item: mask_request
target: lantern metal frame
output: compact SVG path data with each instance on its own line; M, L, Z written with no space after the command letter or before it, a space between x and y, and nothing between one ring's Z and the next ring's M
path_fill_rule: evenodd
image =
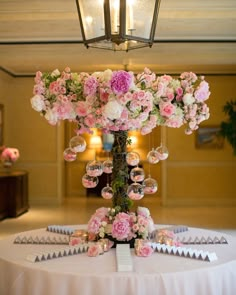
M110 50L117 51L128 51L134 49L146 47L152 47L154 39L157 23L160 4L161 0L155 0L153 14L150 12L152 19L150 31L149 38L146 38L134 35L135 29L126 29L127 24L126 21L127 8L126 4L127 0L119 0L119 30L116 34L112 33L111 22L110 4L111 0L104 0L103 4L104 30L104 34L98 37L94 38L87 39L84 25L85 21L83 18L81 11L82 7L81 0L75 0L76 3L83 41L84 45L88 48L91 47ZM149 0L142 0L146 2ZM128 30L130 33L126 34ZM131 42L133 42L131 47Z

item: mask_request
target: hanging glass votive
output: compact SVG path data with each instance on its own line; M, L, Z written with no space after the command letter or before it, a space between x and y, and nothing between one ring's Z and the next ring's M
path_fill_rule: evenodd
M97 186L98 182L98 178L93 176L89 176L88 174L84 174L84 176L82 178L82 183L85 188L93 188Z
M113 192L112 187L108 186L110 185L108 183L107 186L102 189L101 194L104 199L111 199L113 196Z
M103 172L109 174L113 173L112 172L113 166L113 161L109 159L107 161L106 159L103 163Z
M86 171L89 176L100 176L103 172L103 165L100 161L94 160L89 162L88 163L86 166Z
M143 169L139 167L136 167L132 169L130 173L130 177L132 181L137 182L142 182L144 180L145 176L145 174L144 169Z
M78 152L82 152L85 151L86 147L86 142L83 137L82 137L78 135L76 136L75 136L70 139L69 146L72 151L78 153Z
M126 161L128 165L133 166L137 166L139 164L140 158L139 154L136 152L130 152L128 153L127 153L126 157Z
M159 160L165 160L167 159L169 154L168 150L166 146L160 145L162 146L157 147L156 150L157 151Z
M157 181L149 176L149 177L144 180L143 183L144 194L154 194L158 189L158 185Z
M63 153L64 160L65 160L69 162L75 161L77 157L77 154L70 149L71 148L66 148Z
M132 183L132 184L128 186L127 193L128 197L132 200L139 200L143 198L144 197L144 193L143 186L141 184L137 183Z
M153 148L148 154L147 157L148 162L152 164L155 164L159 162L159 157L158 157L159 155L157 151Z

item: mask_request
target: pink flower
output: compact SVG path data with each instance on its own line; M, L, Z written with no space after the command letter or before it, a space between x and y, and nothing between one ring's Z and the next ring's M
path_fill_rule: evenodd
M208 99L210 95L209 86L207 82L206 81L202 81L199 86L195 92L194 97L195 95L195 97L198 102L202 102Z
M5 148L2 152L0 156L1 160L4 161L8 161L13 162L17 161L20 155L19 152L19 150L15 148Z
M115 219L112 225L112 234L113 238L114 238L120 241L124 240L128 238L130 233L130 225L128 220L126 219Z
M83 116L83 117L87 115L87 111L88 107L86 103L87 102L81 101L80 101L77 103L76 112L78 116Z
M172 103L168 102L162 102L159 104L160 112L161 116L167 117L168 118L169 117L174 113L176 108Z
M116 94L123 94L127 92L130 88L133 81L133 77L131 73L121 70L122 71L117 71L113 72L111 80L111 87L112 91Z
M88 223L88 232L91 232L97 234L99 233L99 229L101 225L101 221L100 218L99 218L96 216L92 216Z
M97 244L91 245L88 249L87 255L90 257L95 257L103 253L103 251L101 246L98 242Z
M91 96L95 95L97 90L98 84L98 82L96 78L92 76L88 77L85 81L84 86L84 95L91 95Z
M143 257L147 257L151 256L154 251L152 247L150 245L146 244L145 246L145 244L139 247L138 248L136 252L137 256Z

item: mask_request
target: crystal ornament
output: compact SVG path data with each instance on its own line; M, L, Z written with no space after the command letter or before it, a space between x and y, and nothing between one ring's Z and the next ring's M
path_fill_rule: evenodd
M128 165L133 166L137 166L139 164L140 158L139 154L136 152L130 152L128 153L127 153L126 157L126 161Z
M160 146L156 148L156 153L157 151L158 155L159 160L166 160L168 158L169 154L168 150L166 146L160 145L162 146Z
M137 183L132 183L132 184L128 186L127 194L130 199L133 200L139 200L143 198L144 197L144 193L143 186L141 184Z
M145 176L145 174L144 169L143 169L139 167L136 167L132 169L130 173L130 177L132 181L137 182L142 182L144 180Z
M144 194L153 194L158 191L158 186L157 181L149 176L149 177L144 180L143 183Z
M86 147L86 142L83 137L79 136L75 136L70 139L69 146L72 151L78 153L78 152L82 152L85 151Z
M109 174L113 173L112 172L113 166L113 161L109 159L107 161L106 159L103 163L103 172Z
M152 164L155 164L159 162L159 155L157 151L153 148L148 154L147 157L148 162Z
M98 182L98 178L93 176L88 176L90 175L86 174L82 177L82 183L85 188L93 188L97 186Z
M102 189L101 194L104 199L111 199L113 196L113 191L111 187L110 187L108 183L107 186Z
M102 175L103 171L103 166L102 162L95 160L91 161L86 165L86 171L89 176L98 176Z
M77 154L70 149L71 148L66 148L63 153L64 160L65 160L69 162L75 161L77 157Z

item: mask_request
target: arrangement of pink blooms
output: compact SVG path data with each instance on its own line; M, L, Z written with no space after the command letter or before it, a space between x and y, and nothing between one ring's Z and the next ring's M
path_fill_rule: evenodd
M119 207L111 208L107 208L103 207L98 209L97 209L90 219L88 223L88 232L91 240L97 240L101 238L107 237L107 238L111 237L119 241L129 241L134 238L147 239L154 230L154 224L153 220L150 215L150 211L144 207L138 207L136 212L121 212Z
M20 153L19 155L19 150L15 148L11 148L9 147L7 148L3 148L2 152L1 153L0 158L2 162L15 162L19 159Z
M85 73L73 73L68 66L61 74L58 69L50 73L43 73L38 71L35 78L34 95L31 99L32 108L41 113L50 124L55 125L61 120L66 120L78 122L77 134L88 133L92 133L91 128L99 128L108 133L112 131L129 130L139 130L143 135L151 132L153 128L159 125L177 128L186 124L186 134L190 134L194 130L196 130L201 122L209 118L209 108L205 102L210 96L209 86L203 76L197 77L193 72L185 72L181 74L179 78L174 78L168 75L157 76L146 67L143 72L136 75L132 72L127 72L122 70L116 71L112 71L108 69L102 72L95 72L91 74Z

